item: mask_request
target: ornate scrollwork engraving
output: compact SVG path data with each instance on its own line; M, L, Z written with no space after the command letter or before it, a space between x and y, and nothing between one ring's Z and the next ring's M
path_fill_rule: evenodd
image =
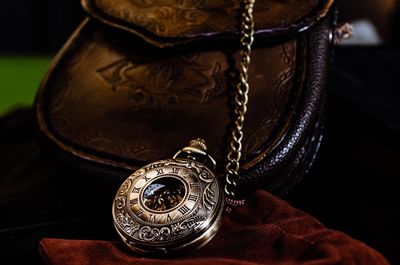
M130 181L132 180L128 179L127 180L126 179L120 188L118 195L119 193L119 195L123 195L128 191L130 187L132 182Z
M139 237L145 241L164 241L169 239L171 234L171 229L167 227L163 227L159 229L157 228L152 228L149 226L143 226L139 231Z
M114 200L114 222L121 235L133 248L141 244L149 244L153 242L164 246L172 246L178 242L184 242L194 234L204 232L206 237L208 227L213 226L215 218L219 215L218 226L223 209L216 207L218 200L222 200L222 193L216 177L208 168L199 162L186 159L171 159L156 162L148 165L133 173L123 185ZM164 208L150 207L145 203L153 199L157 204L166 205L173 203L168 199L173 197L176 191L183 188L180 201L174 206Z
M117 209L123 209L125 207L126 203L126 198L122 196L121 197L117 197L115 200L115 205Z
M127 213L125 213L122 211L117 211L117 215L116 217L117 223L118 223L120 228L125 231L128 235L132 236L139 230L140 226L140 224L133 220L131 216Z

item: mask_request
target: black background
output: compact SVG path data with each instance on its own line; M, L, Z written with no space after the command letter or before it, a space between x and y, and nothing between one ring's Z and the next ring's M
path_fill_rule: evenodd
M0 26L0 34L1 38L0 45L0 53L21 54L47 54L56 52L66 40L79 23L84 16L84 13L81 8L80 1L76 0L19 0L15 1L2 1L1 5Z
M44 54L55 53L61 46L76 27L85 15L81 7L79 0L59 0L55 1L49 0L20 0L16 1L2 1L1 5L0 26L0 53L21 54ZM373 11L361 13L358 11L365 9L358 7L359 3L351 0L339 0L338 3L339 8L344 10L342 18L344 20L364 18ZM390 18L390 25L389 36L385 36L385 40L398 44L400 39L400 2L397 1L397 7L398 11Z

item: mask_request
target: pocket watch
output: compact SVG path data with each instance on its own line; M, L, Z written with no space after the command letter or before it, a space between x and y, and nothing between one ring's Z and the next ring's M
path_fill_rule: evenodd
M206 244L216 234L222 223L222 214L224 210L224 193L227 197L226 204L230 206L236 206L244 201L235 200L235 192L237 184L242 148L244 117L247 109L249 87L248 80L248 70L254 33L253 8L255 0L244 0L241 4L240 43L240 64L238 80L236 87L233 105L233 115L231 127L231 139L226 160L224 184L224 189L215 174L209 169L208 165L215 169L216 162L207 152L207 148L204 141L200 139L192 140L189 145L181 150L171 159L163 160L152 163L134 172L131 176L127 178L119 189L114 200L112 210L114 225L118 233L126 244L136 253L151 255L170 255L175 253L198 248Z
M205 164L211 164L215 169L215 161L207 152L206 145L202 139L191 140L188 146L179 151L172 159L161 160L150 164L136 171L126 179L118 191L114 201L112 211L115 228L122 239L135 253L143 254L167 255L189 249L196 249L207 243L216 233L221 225L224 206L224 194L218 179L214 174Z

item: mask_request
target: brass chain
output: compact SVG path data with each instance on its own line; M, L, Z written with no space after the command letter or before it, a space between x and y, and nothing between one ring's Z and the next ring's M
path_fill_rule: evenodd
M248 72L250 61L251 49L254 39L254 30L253 9L255 0L244 0L240 20L240 60L239 79L236 87L234 101L234 118L233 127L231 133L230 150L227 156L225 183L224 191L228 198L234 198L238 179L239 178L238 173L240 166L240 161L242 153L242 147L243 133L244 119L247 109L249 87L248 80Z

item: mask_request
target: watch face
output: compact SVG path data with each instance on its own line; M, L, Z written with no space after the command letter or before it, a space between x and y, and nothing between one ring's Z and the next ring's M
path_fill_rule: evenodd
M121 186L114 200L113 209L114 224L118 232L127 244L134 250L141 253L152 252L168 252L188 247L197 247L210 239L215 233L220 224L223 205L223 196L217 179L213 173L202 164L195 161L184 159L172 159L159 161L142 168L133 173Z

